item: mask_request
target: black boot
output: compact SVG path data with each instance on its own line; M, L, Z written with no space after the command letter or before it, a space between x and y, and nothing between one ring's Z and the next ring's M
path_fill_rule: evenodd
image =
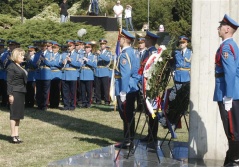
M226 167L237 166L239 167L239 141L229 141L229 162L226 166L225 164Z
M226 166L229 162L229 156L230 158L229 154L229 150L227 150L226 155L223 166Z
M124 122L123 124L124 138L124 142L123 142L114 146L117 148L119 148L126 149L130 147L132 142L131 143L130 136L130 132L131 134L130 130L130 126L129 125L131 124Z

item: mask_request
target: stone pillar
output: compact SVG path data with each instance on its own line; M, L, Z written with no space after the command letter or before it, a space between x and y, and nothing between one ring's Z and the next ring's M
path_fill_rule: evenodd
M239 23L239 0L192 0L192 46L193 52L191 72L190 114L189 150L189 158L202 159L211 159L224 160L226 151L228 148L226 137L223 128L218 107L216 102L213 102L213 95L215 82L214 73L214 62L215 54L222 40L218 36L217 29L220 21L226 13ZM233 37L239 45L239 40L238 31Z

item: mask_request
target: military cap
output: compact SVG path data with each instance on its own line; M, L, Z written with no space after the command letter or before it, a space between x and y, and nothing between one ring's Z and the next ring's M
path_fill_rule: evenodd
M74 43L75 41L75 45L84 44L85 44L85 42L81 40L75 40Z
M8 40L7 43L9 45L16 45L18 43L14 40Z
M100 38L99 43L105 43L105 45L108 41L105 39L101 39Z
M28 45L28 50L31 51L37 50L36 49L36 47L31 45L29 47Z
M226 14L225 14L222 20L223 21L218 22L223 25L228 25L232 27L232 28L236 30L239 26L239 24L231 18Z
M71 44L75 45L75 42L72 40L67 40L66 42L68 45Z
M67 47L67 45L61 45L62 50L63 49L66 49Z
M146 31L146 36L152 39L158 40L157 39L160 37L156 35L149 31Z
M52 42L52 47L60 47L61 45L55 41Z
M179 42L189 42L189 38L187 38L187 37L183 35L184 36L180 36L179 38Z
M133 39L134 41L135 37L127 31L123 29L122 30L120 34L120 36L128 39L132 41Z
M0 42L1 44L5 43L5 40L0 38Z
M144 43L145 42L145 38L138 38L138 43Z
M93 43L91 42L85 42L85 48L92 47Z

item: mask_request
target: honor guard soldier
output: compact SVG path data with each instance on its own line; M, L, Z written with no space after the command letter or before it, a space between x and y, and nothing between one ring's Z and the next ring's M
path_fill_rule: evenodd
M100 46L100 50L97 50L97 66L95 70L95 84L96 100L96 104L101 104L101 92L103 91L103 95L106 106L110 104L109 89L109 70L108 68L110 64L111 53L106 49L107 40L103 39L101 39L99 40ZM103 90L102 89L103 87Z
M187 48L189 41L189 39L185 36L180 36L179 39L179 50L174 51L174 59L173 66L175 70L174 73L174 84L175 84L170 90L168 104L167 118L172 125L177 125L180 120L180 115L185 114L185 113L188 109L189 102L190 80L190 73L191 63L192 51L188 48ZM162 126L167 127L167 125L165 117L161 117L159 121L159 123L160 121Z
M6 78L6 70L5 70L7 67L11 62L10 58L11 54L11 53L17 46L17 42L14 40L8 40L7 43L8 49L4 51L1 55L0 60L1 64L1 68L0 73L1 71L0 78L1 76L0 81L0 86L2 90L1 89L2 97L2 101L1 106L2 106L6 107L8 103L7 87Z
M77 78L79 75L78 69L80 68L80 62L76 60L80 59L79 58L79 54L75 51L75 44L73 40L69 40L67 41L68 49L68 53L67 55L65 54L62 55L62 60L60 64L62 68L62 88L63 98L64 108L63 106L62 110L75 110L76 102L76 94L77 82Z
M145 45L147 48L146 52L143 57L142 55L141 62L141 67L138 73L142 75L143 70L146 63L149 58L152 54L157 53L157 48L155 46L157 41L159 37L159 36L156 35L148 31L146 32L145 41ZM150 114L149 116L149 122L148 133L146 137L139 140L142 142L156 141L157 140L158 124L158 117L155 117L154 120ZM151 136L150 130L151 131L153 136ZM150 113L148 112L150 111L146 111L149 115ZM147 110L147 108L145 109Z
M4 89L4 84L6 87L4 80L5 72L3 67L3 63L1 61L0 64L0 94L2 95L2 99L3 97L2 91L3 93L6 89L5 87ZM0 39L0 58L2 57L5 51L6 51L4 47L5 45L4 46L5 41L4 39ZM3 105L5 105L4 103ZM6 97L5 98L6 100Z
M50 70L51 65L50 61L53 54L52 49L52 41L44 41L43 44L43 50L38 53L39 54L40 54L37 64L38 68L36 72L36 81L37 93L36 99L38 107L38 109L45 111L47 110L49 99L50 86L52 77L51 72L51 68Z
M132 41L136 38L127 31L123 29L121 33L119 35L120 42L121 52L117 59L115 73L115 94L117 98L118 107L120 116L123 121L123 127L125 140L123 141L125 142L115 145L115 147L120 148L124 148L131 147L133 146L133 142L135 131L135 123L134 112L135 108L134 105L139 88L138 87L139 76L138 75L139 64L137 64L137 62L134 50L131 46Z
M36 59L35 55L36 51L36 47L34 46L28 46L28 53L26 57L25 58L25 69L28 73L27 84L26 88L27 90L25 97L25 107L34 107L35 92L36 82L35 76L37 67L36 66L37 59Z
M222 41L222 42L218 49L216 53L215 62L215 87L213 101L216 101L218 104L223 125L224 129L228 142L229 148L226 153L226 157L223 166L229 167L230 166L239 166L239 69L239 55L238 46L234 40L233 41L233 36L239 26L239 24L231 18L226 14L225 14L218 28L218 34Z
M92 45L94 45L90 42L86 42L85 45L85 53L82 55L81 56L79 60L81 62L80 79L81 84L82 102L82 106L80 107L88 108L91 106L92 100L92 90L94 78L94 71L96 67L96 64L97 58L92 52Z
M80 40L75 40L76 51L79 55L83 55L85 51L84 48L85 44L86 43ZM77 81L77 105L80 106L82 102L81 96L82 96L81 92L81 88L80 79L78 76ZM79 72L80 74L80 70L79 68Z
M50 103L50 108L57 108L59 107L60 99L61 83L62 73L60 63L62 60L61 54L59 52L60 47L61 47L56 41L52 42L52 48L53 52L52 56L50 60L51 66L51 74L52 76L50 90L50 95L49 99Z
M137 43L138 45L136 50L135 53L139 60L139 64L143 63L142 62L142 58L146 56L145 55L147 49L145 45L145 38L138 38ZM137 97L137 111L141 111L142 109L142 103L140 98L140 94L138 94Z
M108 67L109 73L109 83L111 83L111 81L110 81L112 76L112 72L114 64L114 56L110 50L110 46L106 46L106 50L110 52L110 63Z

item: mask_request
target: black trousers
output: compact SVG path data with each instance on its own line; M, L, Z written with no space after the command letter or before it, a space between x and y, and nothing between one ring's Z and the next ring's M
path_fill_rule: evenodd
M92 97L92 91L93 93L92 89L93 81L91 80L81 80L81 85L82 101L82 105L85 105L90 106L92 101L91 99Z
M221 119L223 124L224 130L226 134L228 141L239 141L239 100L233 100L232 105L231 111L229 112L228 112L225 110L223 102L218 102L219 109L220 111Z
M136 97L138 92L134 92L130 93L127 93L126 96L126 100L123 104L120 98L120 96L115 97L117 98L117 100L119 113L122 120L126 123L130 123L132 120L134 116L135 104Z
M77 81L70 81L62 80L62 88L63 98L64 108L73 109L75 109L76 103L76 91Z
M107 76L105 77L95 77L95 88L96 98L96 102L101 102L101 94L102 96L101 92L103 92L103 95L105 103L110 103L109 90L109 77ZM103 87L103 91L102 89Z
M0 92L2 96L2 101L1 105L3 106L7 106L8 102L7 88L7 84L5 80L4 79L0 79Z
M77 83L77 102L80 103L82 102L82 98L81 87L81 83L80 78L78 78Z
M50 91L50 95L49 99L50 103L50 108L58 108L59 106L60 99L61 81L60 79L55 79L57 80L52 80L51 82Z
M27 91L25 97L25 106L28 107L32 107L34 106L35 96L35 88L36 84L35 86L36 82L34 81L28 81L26 87Z
M37 80L36 83L36 98L37 104L39 109L46 109L49 101L49 96L50 88L51 80Z

